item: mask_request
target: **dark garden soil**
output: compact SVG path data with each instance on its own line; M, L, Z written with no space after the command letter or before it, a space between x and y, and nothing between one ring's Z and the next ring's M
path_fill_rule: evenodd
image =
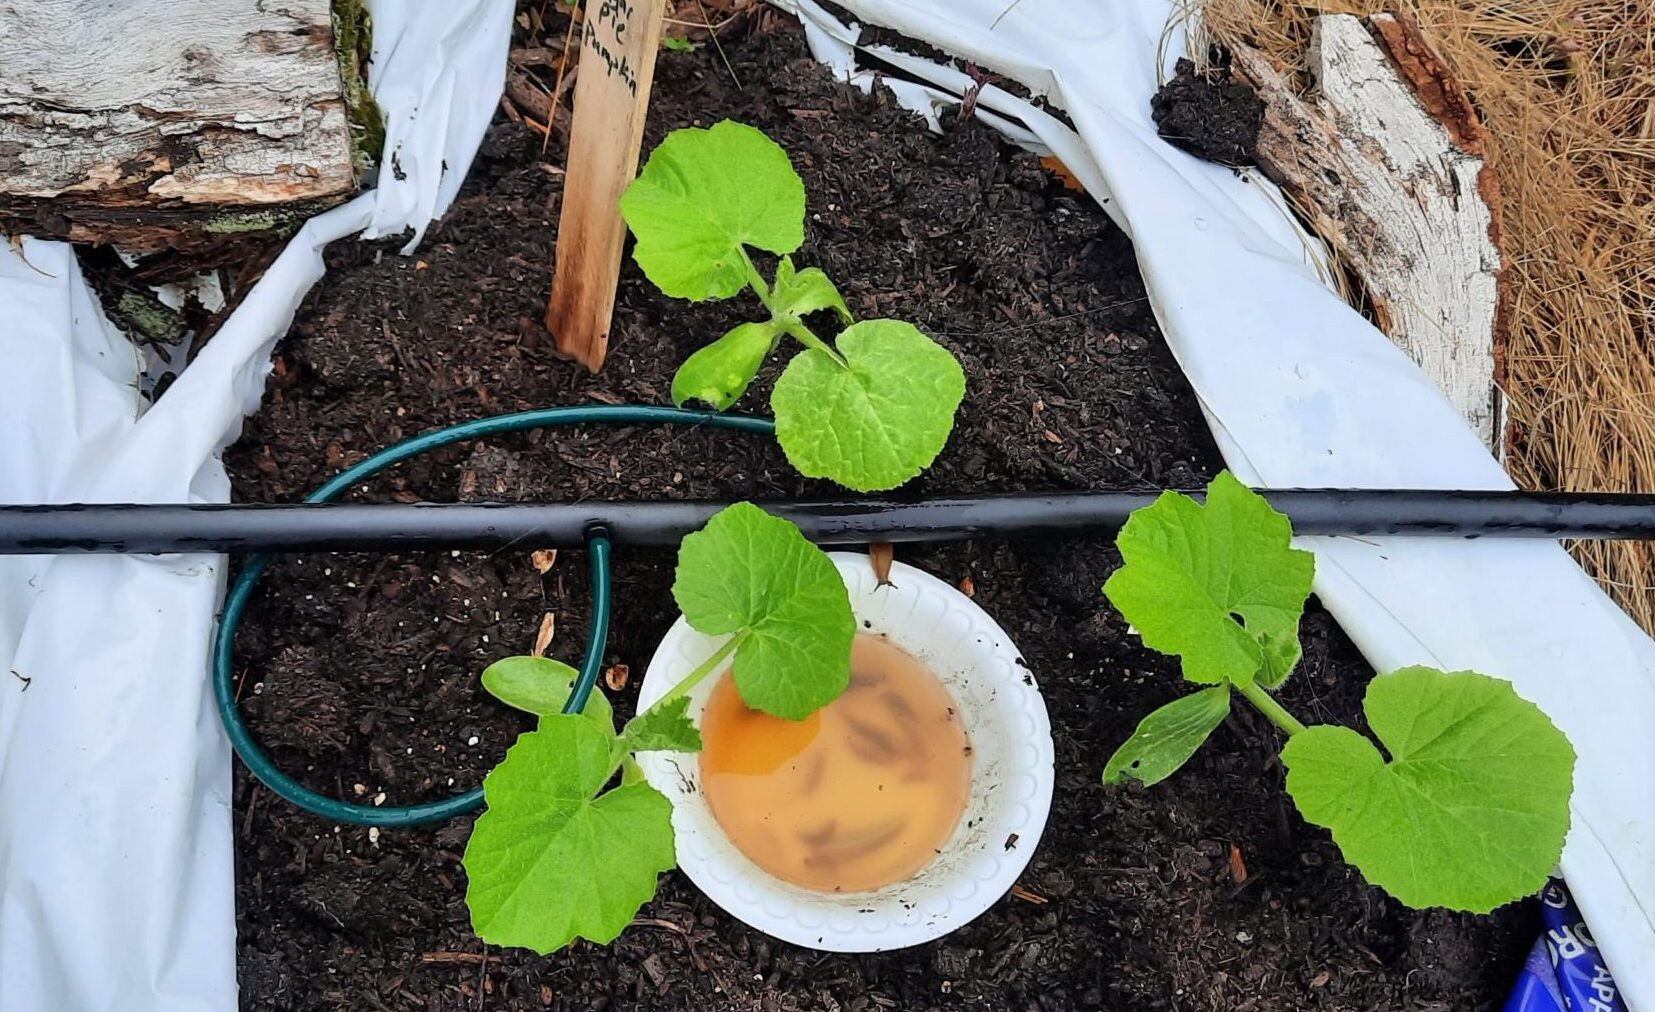
M582 944L548 958L483 946L468 928L460 860L471 822L378 833L323 823L276 800L238 768L236 787L240 978L246 1010L765 1009L1455 1010L1495 1008L1533 935L1533 914L1521 905L1487 918L1408 911L1358 880L1322 831L1305 826L1284 794L1273 729L1239 711L1185 770L1152 791L1101 788L1099 770L1141 715L1182 691L1173 666L1143 650L1098 593L1118 558L1108 541L993 541L898 552L898 557L974 589L976 599L1009 630L1041 683L1056 733L1059 783L1050 823L1019 889L967 928L928 946L879 955L830 955L778 943L723 914L677 873L613 947ZM965 364L970 390L950 444L915 492L1196 486L1220 465L1194 399L1158 333L1127 240L1092 203L972 121L934 137L888 99L833 85L790 28L726 41L729 70L714 51L662 52L646 147L673 128L730 117L763 127L791 153L809 191L809 239L799 258L837 278L857 315L908 317L951 348ZM630 264L622 276L609 363L598 377L557 359L539 321L549 282L563 151L503 118L490 133L459 202L408 259L388 245L342 242L283 345L265 406L227 457L241 501L291 501L370 450L433 426L540 405L667 401L671 371L688 353L756 310L753 300L691 307L657 296ZM522 552L292 558L275 566L237 644L241 699L272 754L319 791L394 804L441 797L476 784L525 723L480 693L477 674L492 658L529 650L544 612L556 614L555 654L574 661L583 649L589 582L582 553L566 552L541 576ZM789 496L833 491L795 476L769 440L706 431L596 428L514 436L413 461L360 493L371 500ZM630 667L631 683L611 696L626 714L655 644L673 619L670 553L620 550L610 663ZM1324 612L1309 615L1304 665L1282 694L1305 720L1353 720L1369 671ZM769 380L743 404L762 411Z
M1231 166L1255 165L1257 139L1263 122L1264 104L1249 84L1231 78L1228 64L1224 63L1207 74L1198 73L1191 60L1179 59L1175 67L1175 74L1152 99L1152 116L1161 137L1170 143L1207 160Z

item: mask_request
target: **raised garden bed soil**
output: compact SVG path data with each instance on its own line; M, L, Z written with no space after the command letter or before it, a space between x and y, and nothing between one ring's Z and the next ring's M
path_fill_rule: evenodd
M1275 731L1242 709L1183 771L1153 790L1104 789L1099 771L1141 716L1184 690L1172 665L1142 649L1098 591L1119 559L1107 539L991 541L897 551L899 558L963 585L1012 635L1047 697L1057 746L1057 792L1049 826L1018 889L967 928L930 945L877 955L832 955L776 942L725 915L674 872L631 929L609 948L583 943L549 957L483 946L468 927L461 860L470 822L376 833L324 823L275 799L237 767L235 787L239 973L245 1010L270 1010L924 1010L1467 1010L1495 1008L1534 934L1533 912L1520 904L1484 918L1408 910L1363 883L1321 831L1302 823L1284 792ZM661 54L646 148L672 128L734 118L764 129L789 151L809 193L808 241L797 262L825 267L858 315L907 317L958 354L969 379L955 434L933 469L907 491L934 493L1201 485L1221 464L1191 393L1158 332L1127 240L1090 201L974 121L932 135L880 90L869 97L831 82L791 28L724 41L728 69L713 48ZM692 306L661 297L629 263L622 276L607 367L597 376L557 358L540 324L555 240L562 150L503 118L490 131L460 199L412 258L395 255L394 244L341 243L282 346L265 405L227 456L238 501L291 501L372 450L431 427L534 406L665 401L678 362L758 309L752 299ZM477 675L493 658L529 650L545 611L557 616L552 654L574 662L584 648L589 582L583 553L566 551L543 576L522 551L292 557L275 565L237 643L242 704L276 757L315 789L367 802L408 803L471 788L527 723L480 692ZM360 500L743 498L840 494L795 475L770 440L696 429L591 428L512 436L419 458L361 489ZM615 706L628 715L653 647L674 618L671 552L618 550L614 626L606 661L631 670ZM1282 695L1305 720L1355 720L1369 670L1324 612L1307 616L1304 663ZM776 365L740 406L762 412Z

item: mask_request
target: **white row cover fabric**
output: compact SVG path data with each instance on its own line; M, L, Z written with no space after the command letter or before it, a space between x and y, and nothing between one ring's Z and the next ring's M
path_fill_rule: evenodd
M1466 424L1414 364L1328 287L1316 265L1320 251L1287 215L1279 191L1259 176L1201 162L1160 140L1150 117L1150 98L1186 45L1177 0L838 0L855 18L905 34L1016 81L1065 111L1075 128L1000 89L984 87L978 100L1016 140L1059 156L1132 240L1157 319L1197 395L1229 467L1244 481L1266 487L1512 488L1512 482ZM1572 821L1561 869L1631 1007L1655 1010L1655 733L1655 645L1556 544L1490 540L1305 538L1317 557L1316 592L1378 671L1422 663L1503 676L1550 715L1578 750ZM841 23L809 0L781 0L804 19L816 58L860 84L871 79L854 61L858 48L930 85L905 82L897 97L934 121L938 105L955 103L970 81L957 70L877 46L858 46L858 28Z
M236 1007L229 750L217 719L208 682L210 634L225 582L222 556L0 558L0 1009L33 1012L226 1012ZM0 413L0 502L224 502L231 490L218 455L260 400L274 342L285 332L302 297L325 271L320 252L328 242L366 229L371 237L422 229L452 201L496 105L503 83L513 8L511 0L453 0L444 4L369 3L376 27L369 83L387 118L386 170L377 188L307 222L200 356L149 410L138 391L140 355L106 320L68 245L27 240L20 255L0 243L0 359L9 365Z

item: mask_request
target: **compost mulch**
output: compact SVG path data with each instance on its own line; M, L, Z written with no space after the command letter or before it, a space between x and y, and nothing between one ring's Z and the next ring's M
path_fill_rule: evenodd
M1232 78L1228 62L1222 61L1208 73L1199 73L1190 59L1178 59L1175 65L1175 73L1152 98L1151 110L1159 135L1170 143L1203 159L1234 167L1256 164L1256 146L1264 115L1264 103L1248 83Z
M1521 904L1487 917L1409 911L1358 879L1323 831L1304 825L1284 793L1273 728L1239 710L1185 770L1152 790L1102 788L1099 770L1143 714L1184 690L1173 665L1145 651L1098 592L1118 558L1108 540L990 541L898 550L896 556L971 590L1011 635L1039 680L1052 716L1058 766L1052 819L1018 888L968 927L930 945L875 955L830 955L777 942L723 914L677 872L613 946L582 943L548 957L484 946L468 927L461 858L471 821L377 833L322 822L274 798L237 766L235 786L239 972L246 1010L794 1009L1451 1010L1496 1008L1534 932L1533 912ZM724 41L728 68L713 48L661 54L646 148L674 128L733 118L764 128L789 151L809 193L808 241L797 260L827 269L858 315L909 318L956 352L970 390L947 449L910 491L930 493L1200 485L1221 465L1192 394L1158 332L1127 240L1092 202L972 120L933 135L889 98L833 84L792 27ZM695 307L660 297L629 262L622 274L608 364L596 377L558 357L539 322L550 278L564 152L503 116L490 132L458 202L410 258L386 244L343 242L281 347L264 406L226 457L239 501L289 502L374 449L434 426L541 405L667 401L671 374L686 355L758 309L751 297ZM584 648L589 584L584 553L566 550L543 575L524 547L504 552L289 557L275 565L242 630L235 659L242 703L272 754L313 788L368 804L436 799L475 785L527 724L480 692L477 675L493 658L529 651L545 611L556 615L552 654L574 661ZM837 494L795 475L769 439L690 428L591 427L503 437L414 460L358 490L361 500L720 498ZM614 625L605 660L632 673L613 699L628 714L654 645L674 618L671 552L618 550ZM1358 720L1368 669L1325 612L1307 616L1304 664L1281 695L1306 720ZM774 365L742 406L763 411Z

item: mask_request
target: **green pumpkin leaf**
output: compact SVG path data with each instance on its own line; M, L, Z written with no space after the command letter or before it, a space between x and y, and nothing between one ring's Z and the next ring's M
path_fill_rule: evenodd
M524 734L483 782L488 809L477 820L463 860L468 879L466 898L475 932L487 942L549 953L580 937L602 944L614 940L655 892L658 875L676 864L670 802L646 783L621 786L595 797L616 769L615 741L578 716L547 716L537 731Z
M790 257L784 256L779 263L771 292L770 305L775 316L798 318L820 310L833 309L844 324L851 324L854 319L844 299L827 275L820 268L810 268L796 272Z
M648 278L666 295L696 301L728 298L749 284L744 244L783 255L802 245L805 204L804 187L782 148L755 128L724 120L708 129L685 128L671 132L652 154L638 178L628 187L620 202L621 214L637 238L633 256Z
M1363 704L1369 725L1390 759L1358 732L1340 726L1313 726L1291 737L1281 753L1288 770L1287 788L1306 820L1329 829L1345 857L1371 882L1412 907L1440 906L1481 913L1539 890L1560 856L1569 824L1569 803L1575 754L1567 739L1538 707L1519 696L1508 682L1471 672L1448 673L1412 666L1371 680Z
M1103 774L1103 784L1112 785L1134 778L1148 786L1159 782L1178 770L1196 751L1230 712L1230 690L1227 684L1203 689L1164 705L1144 717L1132 735L1109 759Z
M680 407L690 399L700 399L719 411L727 410L745 393L782 333L781 325L773 320L759 323L746 323L739 325L714 342L697 350L677 370L672 383L673 402Z
M849 685L851 647L856 628L844 583L832 561L790 524L749 503L735 503L716 514L701 531L688 535L681 544L673 595L690 626L707 635L735 634L743 637L733 656L732 670L737 689L747 705L779 717L798 721L834 699Z
M951 353L909 323L893 320L866 320L846 328L834 343L845 364L820 349L809 349L792 358L771 395L777 437L791 464L806 477L824 477L857 491L890 490L916 476L933 461L946 442L965 389L964 372Z
M626 724L621 736L622 746L633 752L650 751L699 752L704 747L699 731L686 714L690 700L686 695L659 707L653 707L636 716Z
M1164 492L1152 506L1134 512L1116 539L1125 564L1104 585L1104 593L1152 649L1181 657L1184 678L1197 684L1280 685L1300 657L1298 626L1314 575L1314 555L1290 547L1291 527L1287 518L1225 471L1209 485L1205 506L1180 493Z
M575 668L553 659L529 656L513 656L496 661L485 669L481 677L483 688L506 705L543 717L561 714L579 672ZM611 705L602 692L593 688L581 713L598 727L613 735L614 725Z

